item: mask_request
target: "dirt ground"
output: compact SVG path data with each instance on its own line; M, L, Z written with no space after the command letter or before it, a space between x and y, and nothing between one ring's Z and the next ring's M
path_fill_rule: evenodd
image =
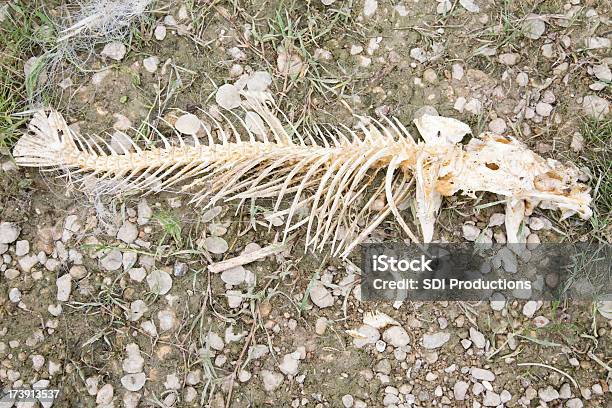
M354 114L396 117L415 135L411 120L426 110L469 123L475 136L484 131L513 135L544 157L575 162L594 192L594 216L587 221L539 208L524 224L534 241L610 243L612 238L610 165L611 2L591 0L494 1L490 0L241 1L229 0L155 2L117 38L98 41L88 59L79 49L80 64L64 61L52 66L43 57L61 34L53 23L74 15L79 5L55 2L0 2L1 51L0 143L0 389L60 389L53 407L482 407L612 407L612 312L597 301L405 302L401 305L360 300L360 251L343 260L323 252L303 252L304 234L298 230L277 253L226 273L212 273L207 265L275 244L284 230L266 217L272 206L263 201L256 207L221 203L206 212L187 204L189 197L165 193L140 196L101 197L81 192L63 178L16 166L9 153L29 116L16 114L37 105L54 106L81 134L99 134L113 144L112 133L125 131L142 146L160 144L152 127L172 138L172 126L183 113L197 113L219 103L217 90L224 84L261 87L271 92L291 123L308 130L318 123L357 125ZM498 243L505 240L503 225L491 222L505 208L494 195L480 195L477 200L466 196L451 197L443 203L434 238L451 242L465 242L470 232ZM379 310L396 320L397 326L363 329L365 315ZM395 240L406 237L391 217L372 234L376 239ZM3 397L0 407L33 406ZM355 337L354 331L368 332L367 342Z

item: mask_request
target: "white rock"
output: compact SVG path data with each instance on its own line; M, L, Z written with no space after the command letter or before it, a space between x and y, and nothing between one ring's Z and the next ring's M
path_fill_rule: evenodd
M295 352L284 355L278 367L282 373L288 376L295 376L298 372L300 356L299 352Z
M177 390L181 388L181 383L178 377L175 373L173 373L166 376L166 380L164 383L164 387L167 389L172 389Z
M224 346L224 344L223 340L217 333L213 332L209 332L207 338L207 344L211 349L219 351L223 350Z
M475 4L473 0L459 0L460 5L468 11L472 13L477 13L480 11L479 6Z
M354 404L354 398L353 396L349 394L346 394L342 396L341 400L344 408L352 408Z
M302 60L299 55L286 51L282 51L278 53L277 60L277 67L279 72L285 75L292 77L297 77L301 73L303 66Z
M463 66L457 63L456 63L452 65L452 79L460 81L464 76L464 70Z
M493 132L497 134L502 134L506 131L507 127L505 120L501 118L496 118L498 119L495 119L489 123L489 129Z
M492 263L496 268L503 267L504 270L509 273L516 273L518 270L518 261L515 253L508 247L504 246L496 253L492 260Z
M135 392L140 390L144 385L146 381L146 374L142 373L128 374L121 378L121 382L124 388L130 391Z
M176 326L177 320L174 311L167 309L158 312L158 317L161 331L165 331L172 330Z
M217 91L215 99L217 104L221 107L225 109L233 109L239 107L241 104L241 99L238 88L231 84L223 84Z
M128 244L132 244L138 236L138 229L136 225L128 221L125 221L118 230L116 238Z
M201 128L202 124L198 117L195 115L187 113L180 116L177 120L175 124L175 129L181 133L191 135L196 135L199 129Z
M155 56L150 56L150 57L143 59L143 66L148 73L153 73L157 71L159 63L159 58Z
M553 106L548 103L542 102L538 102L536 105L535 109L537 114L541 116L546 117L550 116L551 113L553 109Z
M496 407L501 404L501 397L496 393L492 391L488 390L485 395L483 401L483 405L489 407Z
M365 0L363 10L363 15L366 17L370 17L374 15L375 14L378 7L378 1L374 0Z
M423 347L427 349L433 349L440 348L450 340L450 334L446 332L438 332L431 334L424 334L422 341Z
M127 51L125 45L118 41L114 41L105 45L105 46L101 53L102 56L110 58L119 61L123 59Z
M470 338L476 347L481 349L485 347L486 345L486 340L484 335L473 327L470 327L469 332Z
M505 65L510 66L516 65L516 64L520 59L520 55L515 53L503 53L505 54L501 54L498 56L499 62Z
M312 286L310 290L310 298L313 303L320 308L324 308L332 306L334 303L334 299L332 295L323 284L319 281L315 281Z
M512 398L512 396L509 391L505 390L503 390L500 395L500 399L502 404L507 402L511 400Z
M321 0L322 4L326 6L328 6L334 3L337 0Z
M559 394L557 390L551 386L549 384L549 386L545 388L539 389L538 394L539 397L543 402L548 403L555 400L559 398Z
M96 72L96 73L92 75L91 80L92 84L95 86L101 85L105 78L111 73L111 69L103 69L102 71Z
M20 227L13 223L7 222L0 222L0 244L9 244L13 242L18 238L21 231Z
M144 364L144 360L141 354L139 347L136 343L131 343L126 345L125 349L127 356L122 363L122 367L124 372L133 374L143 371Z
M464 381L458 381L454 384L453 388L453 392L455 400L460 401L461 401L465 400L466 394L470 385L466 382Z
M603 37L589 37L585 39L585 44L588 49L608 49L611 47L611 43L612 43L610 39Z
M541 328L544 327L550 323L550 320L544 316L538 316L533 319L534 324L537 328Z
M585 113L589 116L594 119L600 120L606 117L609 113L609 102L605 99L595 95L589 95L584 97L583 102L583 109Z
M228 303L229 308L239 308L242 303L242 295L241 291L237 290L228 290L225 295L227 299Z
M423 63L427 61L427 56L425 52L422 48L412 48L410 52L410 56L414 59L421 63Z
M230 248L224 238L214 236L210 236L205 239L203 244L206 250L214 254L223 254Z
M505 214L501 213L496 213L492 214L489 220L488 226L491 227L499 226L504 224L505 220Z
M541 306L537 301L531 300L527 302L526 302L524 306L523 305L522 313L527 317L531 318L540 307Z
M22 295L21 291L17 288L11 288L9 292L9 300L14 303L18 303L21 301Z
M223 271L221 275L221 279L227 284L232 285L238 285L242 284L245 280L246 272L245 268L241 266L239 266Z
M125 252L123 255L122 264L124 272L125 271L129 271L135 264L137 260L138 254L135 252L130 252Z
M20 269L24 272L30 272L31 269L38 263L38 259L36 255L26 255L28 256L19 257L18 262Z
M214 206L205 212L202 216L202 222L208 223L218 216L222 211L224 209L220 206Z
M149 334L152 337L157 337L158 334L157 329L153 321L149 320L148 320L141 323L141 327L145 333Z
M146 270L143 268L132 268L128 270L129 278L137 282L141 282L145 279L146 275Z
M41 354L36 354L31 357L33 369L37 371L41 369L44 366L45 360L44 356L40 355Z
M258 92L265 92L272 83L272 78L268 72L262 71L256 71L251 75L247 81L246 86L249 91Z
M518 75L517 73L516 81L519 86L523 87L527 86L529 82L528 75L527 73L521 72Z
M480 234L480 232L481 232L479 228L471 224L464 224L462 227L463 237L467 240L472 242L476 240Z
M129 320L134 321L136 321L140 319L148 309L147 305L144 301L139 299L134 301L130 304L130 307Z
M72 287L71 282L72 282L72 278L70 274L65 274L56 280L57 290L57 301L67 302L69 299Z
M439 14L444 14L448 13L451 9L452 7L452 3L448 0L439 0L437 5L436 12Z
M358 330L353 333L349 333L353 338L354 347L361 348L368 344L373 344L377 342L380 338L380 334L378 330L371 326L363 324L365 325L360 326Z
M167 34L167 30L165 26L162 24L158 24L160 25L157 25L154 31L154 35L157 40L160 41L164 40Z
M491 382L495 380L495 376L494 373L489 370L477 367L471 367L470 372L471 376L476 380L483 381L487 381Z
M18 277L20 273L19 270L15 269L7 269L4 273L4 275L7 280L11 280L16 278Z
M581 152L584 148L584 138L581 134L577 133L574 133L571 142L570 147L573 151L577 152ZM534 230L533 227L530 226L531 229Z
M145 198L142 198L139 202L137 208L138 217L137 220L138 225L143 225L147 224L150 220L153 214L153 212Z
M547 44L544 44L541 48L542 52L542 56L546 58L550 59L554 58L555 54L552 42Z
M276 389L281 385L284 379L283 375L279 373L268 370L262 370L260 373L263 383L264 390L268 392L274 391Z
M524 35L528 38L536 40L540 38L544 34L546 27L544 20L538 15L532 14L528 14L525 18L522 25L522 31Z
M110 384L106 384L98 390L96 397L96 403L99 405L109 405L111 402L113 398L114 394L114 390L112 385Z
M465 111L466 111L475 115L481 115L483 106L481 101L477 99L473 98L471 98L467 103L465 106Z
M30 250L30 246L29 241L25 240L20 240L16 242L15 247L15 255L18 256L23 256L28 254Z
M393 326L383 332L383 340L395 347L402 347L408 345L410 342L410 337L405 329L399 326Z
M568 400L565 405L566 408L581 408L584 406L582 401L578 398L575 398Z
M153 270L147 277L147 283L151 292L160 295L164 295L169 292L172 287L172 280L171 276L167 272L160 270Z
M56 317L60 315L62 312L62 308L61 304L57 304L59 305L49 305L47 309L50 314Z
M506 301L504 296L502 293L496 292L491 295L491 299L490 304L492 310L499 311L503 310L506 305Z
M113 249L100 259L100 264L102 268L108 271L114 271L119 269L122 265L122 254L118 249Z

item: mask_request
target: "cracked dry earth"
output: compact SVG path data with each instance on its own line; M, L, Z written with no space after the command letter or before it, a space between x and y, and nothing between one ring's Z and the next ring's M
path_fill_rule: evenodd
M267 208L250 208L236 215L234 206L218 205L205 212L186 206L186 198L163 194L95 202L48 175L18 168L4 155L0 175L0 384L3 388L59 388L55 407L492 407L611 407L611 316L593 303L524 301L376 303L360 301L358 252L345 261L321 254L304 253L300 235L272 256L216 274L206 269L210 263L253 252L272 244L282 229L282 222L266 216ZM159 93L168 98L159 127L174 125L178 129L183 111L230 105L236 89L270 90L296 122L320 121L356 125L351 113L396 115L406 125L423 112L444 114L469 122L474 132L511 133L544 156L572 160L585 171L584 182L598 183L583 122L609 135L610 37L610 2L586 0L519 2L474 0L316 1L300 3L254 2L173 3L153 13L141 28L144 43L107 44L90 63L97 73L77 75L62 84L57 106L82 132L126 130L151 117L150 103ZM478 208L470 198L453 197L442 208L435 240L505 242L502 204ZM538 212L524 220L523 235L529 244L584 239L594 234L609 242L610 227L598 230L578 219L560 221L557 213ZM401 238L399 227L388 221L373 233L373 241ZM277 34L278 15L294 22L300 34ZM376 309L396 322L379 328L367 318ZM314 30L322 34L301 44L296 41ZM0 407L32 406L3 400ZM120 145L122 137L116 132L109 141Z

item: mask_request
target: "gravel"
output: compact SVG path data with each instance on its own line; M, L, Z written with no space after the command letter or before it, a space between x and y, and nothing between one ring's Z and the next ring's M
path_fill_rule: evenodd
M221 107L227 109L233 109L239 107L241 104L241 99L238 88L231 84L223 84L217 91L215 98L216 103Z
M495 380L495 376L494 373L489 370L477 367L473 367L470 369L470 373L473 379L481 381L487 381L491 382Z
M383 340L395 347L402 347L408 345L410 342L410 337L404 328L397 326L393 326L383 332Z
M20 240L15 243L15 255L18 256L24 256L28 254L30 250L30 245L29 241L25 240Z
M439 332L431 334L424 334L422 341L423 347L427 349L433 349L440 348L450 340L450 333L444 332Z
M209 236L204 241L204 248L208 251L214 254L222 254L226 252L229 248L226 240L220 237L214 236Z
M332 295L326 287L319 281L314 281L309 294L311 300L314 304L320 308L324 308L331 307L334 303L334 299Z
M534 14L530 14L525 17L522 26L522 32L524 36L530 39L535 40L539 39L544 33L546 29L545 21L538 15Z
M132 244L138 236L138 229L136 225L128 221L125 221L118 230L116 238L128 244Z
M110 43L106 44L101 53L102 57L107 57L114 60L119 61L123 59L127 51L127 50L124 44L120 42L115 41Z
M115 271L119 269L122 265L122 260L123 256L121 252L117 249L113 249L100 259L100 265L102 269L109 271Z
M608 116L610 111L609 106L609 102L605 99L595 95L589 95L584 97L582 106L585 113L592 118L597 120L601 120Z
M263 370L259 373L262 379L264 390L268 392L274 391L276 389L281 385L284 379L283 375L279 373L273 371L267 370Z
M198 131L201 128L202 124L198 117L192 114L184 114L179 117L175 123L175 129L181 133L191 135L196 135Z
M453 389L453 393L455 400L461 401L465 400L467 392L469 388L469 384L467 382L463 381L458 381L454 384Z
M10 222L0 222L0 244L10 244L17 240L21 232L21 228L15 224Z
M56 280L57 291L57 295L56 297L58 301L67 302L69 299L72 287L72 278L70 274L65 274Z
M559 398L559 394L557 390L551 386L549 384L549 386L545 388L539 389L538 393L538 397L544 402L546 403L551 402Z
M170 274L164 271L160 270L153 270L147 277L147 283L151 292L160 295L164 295L169 292L172 287L172 278Z
M221 273L221 278L226 284L231 285L238 285L242 284L245 280L246 276L246 272L245 268L241 266L238 266L233 268L226 270Z
M150 73L154 73L157 71L159 62L159 58L155 56L153 56L143 59L143 65L144 69Z
M473 327L472 326L469 330L470 339L477 348L484 348L486 345L486 340L484 335Z

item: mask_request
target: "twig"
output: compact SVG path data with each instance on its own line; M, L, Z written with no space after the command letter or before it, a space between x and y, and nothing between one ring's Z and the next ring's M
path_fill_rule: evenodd
M568 378L572 383L574 385L576 389L579 389L579 386L575 379L565 372L552 366L540 363L517 363L518 366L536 366L550 369L557 372L562 375Z
M208 265L208 270L213 273L218 273L235 267L244 265L266 257L272 255L274 255L283 251L288 247L284 244L273 244L258 250L229 259Z

